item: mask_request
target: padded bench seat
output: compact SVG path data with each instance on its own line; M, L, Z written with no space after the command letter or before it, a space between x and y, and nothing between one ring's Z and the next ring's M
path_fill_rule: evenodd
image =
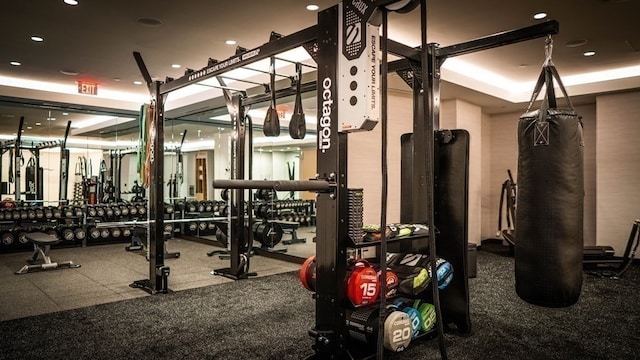
M34 251L32 257L27 261L30 265L25 265L19 270L14 273L17 274L23 274L31 272L35 270L42 270L57 269L62 267L73 268L77 268L81 266L79 264L75 264L71 261L59 262L52 262L49 254L50 246L58 243L61 241L56 236L38 232L26 233L26 239L34 244ZM34 264L38 259L41 254L44 262L39 264Z

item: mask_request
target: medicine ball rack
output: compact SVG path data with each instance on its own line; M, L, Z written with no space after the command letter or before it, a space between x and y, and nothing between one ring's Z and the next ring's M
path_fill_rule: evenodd
M179 78L153 82L139 53L133 53L139 68L158 107L152 127L157 131L154 143L156 151L155 162L152 166L150 193L150 289L152 293L161 292L166 284L160 276L164 269L163 208L163 107L167 95L171 92L303 45L317 63L318 139L318 177L309 181L274 181L244 180L244 166L245 106L257 100L245 98L242 93L233 96L229 112L237 139L231 150L235 169L231 180L214 180L214 187L232 189L231 202L237 209L236 214L243 214L244 189L272 189L284 191L317 191L317 281L315 326L308 332L315 340L313 358L371 358L376 353L369 347L358 354L349 336L345 320L347 311L343 282L347 268L346 256L348 249L358 245L349 238L347 182L347 134L338 118L341 98L338 74L339 60L346 50L337 45L347 39L346 24L341 24L346 9L364 24L375 11L398 1L388 0L367 0L339 4L318 13L318 24L289 36L277 37L257 48L249 50L244 49L226 61L210 63L207 67ZM420 0L422 44L418 50L384 38L380 47L404 59L382 65L385 69L400 73L414 90L414 132L404 137L402 151L406 154L402 168L411 170L402 173L401 222L431 224L428 237L400 241L396 244L390 243L390 250L397 246L400 251L436 254L452 262L457 274L443 297L442 311L438 308L438 336L442 356L446 359L442 323L455 324L461 333L470 333L469 297L466 273L467 233L468 135L462 130L439 130L440 67L447 58L546 36L558 33L558 22L551 21L521 29L509 31L446 47L426 43L426 0ZM244 234L237 216L230 216L231 263L229 275L242 278L244 274L234 272L241 264L239 243L243 243ZM367 38L363 36L359 45L361 50L366 47ZM434 285L433 292L435 302L440 297ZM436 226L441 231L437 240L435 236ZM386 251L386 240L379 247ZM383 90L383 107L387 96Z

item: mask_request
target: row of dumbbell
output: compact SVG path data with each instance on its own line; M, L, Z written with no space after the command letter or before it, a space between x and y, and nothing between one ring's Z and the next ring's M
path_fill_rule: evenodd
M0 231L0 244L6 247L23 246L28 247L29 245L26 236L28 233L36 231L39 232L43 232L55 236L62 241L72 242L73 241L82 241L86 236L86 232L82 227L76 226L58 226L54 228L46 228L44 229L36 227L26 228L18 227L10 229L7 229Z
M145 217L147 213L147 209L146 204L131 204L109 205L102 205L90 206L86 208L86 216L93 218L133 217Z
M49 206L39 207L41 206L18 208L0 208L0 220L45 220L69 218L98 217L143 216L147 214L147 207L143 204L124 204L120 205L82 206L63 206L59 207Z
M281 210L275 209L271 207L267 204L263 204L256 208L254 212L257 217L268 220L275 220L293 222L298 222L301 226L305 226L314 225L313 222L314 218L311 213L304 212L290 211L289 209Z
M217 212L220 206L226 203L222 201L178 201L174 204L165 204L165 213L170 213L183 211L191 213L198 212L206 212L210 213Z
M268 202L275 208L278 209L292 209L301 210L301 208L312 208L314 201L312 200L276 200Z

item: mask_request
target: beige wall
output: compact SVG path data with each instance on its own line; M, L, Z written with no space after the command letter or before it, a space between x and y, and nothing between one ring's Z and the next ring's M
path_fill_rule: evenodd
M497 230L497 225L492 219L492 215L497 213L497 209L493 209L491 179L491 168L492 164L491 151L492 145L490 136L492 123L489 115L482 113L481 136L482 140L481 145L481 227L481 239L485 239L494 237Z
M316 148L314 147L301 148L300 167L300 180L306 180L311 179L316 177L317 169L317 161ZM301 199L310 200L315 200L315 192L310 192L304 191L299 193Z
M633 220L640 217L640 146L638 145L640 137L640 92L598 96L596 100L597 112L597 118L596 129L597 133L596 144L597 181L596 214L597 223L596 228L598 245L612 245L616 250L617 255L622 255Z
M364 188L364 224L380 224L381 184L382 175L381 166L381 125L380 123L371 131L348 134L348 188ZM388 133L388 178L387 223L400 221L400 136L405 133L412 132L412 100L411 93L390 90L388 97L389 120Z
M482 114L481 107L459 99L444 101L441 104L440 129L463 129L468 131L470 135L469 168L468 211L468 240L472 243L480 243L482 238L481 234L482 212Z

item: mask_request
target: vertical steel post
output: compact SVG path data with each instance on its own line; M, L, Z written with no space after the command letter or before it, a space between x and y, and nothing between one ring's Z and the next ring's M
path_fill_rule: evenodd
M317 162L318 178L337 182L336 190L332 193L317 193L317 236L316 249L317 271L316 314L316 325L313 330L316 334L316 343L314 347L318 356L322 358L332 355L336 358L341 358L340 354L346 354L347 335L345 322L346 314L343 305L345 301L344 291L340 285L344 282L346 271L346 243L348 238L347 173L347 135L339 132L338 107L338 57L341 51L338 47L338 6L334 6L318 13L318 65L317 98L318 115L317 131L318 135L317 152Z
M230 227L232 236L228 237L231 247L229 276L238 277L242 277L244 270L244 266L241 262L241 256L244 249L240 246L248 243L244 229L245 225L244 216L244 189L236 189L231 192L231 218ZM230 114L232 123L232 161L231 178L244 180L245 176L245 115L240 94L232 96L232 104L233 110ZM235 214L232 208L235 206Z
M148 229L149 247L149 279L151 283L151 293L167 292L166 276L163 276L165 251L164 230L164 135L164 105L165 95L161 95L159 90L161 83L157 81L153 83L152 95L155 95L155 111L151 126L149 130L151 139L150 155L150 165L151 171L150 175L149 196L149 219L150 221Z

